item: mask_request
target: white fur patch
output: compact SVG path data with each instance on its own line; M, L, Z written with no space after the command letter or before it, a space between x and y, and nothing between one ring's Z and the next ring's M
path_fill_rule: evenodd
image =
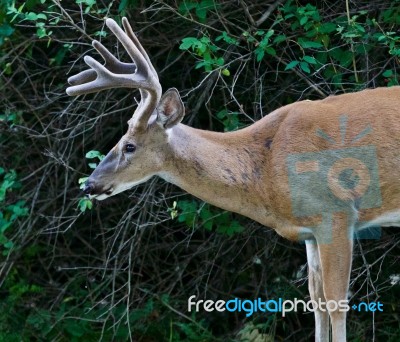
M378 226L387 227L400 227L400 211L396 210L396 211L389 212L382 215L368 222L363 223L357 230L361 230L368 227Z
M153 176L149 176L141 180L133 182L125 183L118 184L113 190L111 194L103 194L95 196L91 196L91 198L95 198L97 200L101 201L107 198L118 194L129 189L130 189L135 186L145 182L151 178Z

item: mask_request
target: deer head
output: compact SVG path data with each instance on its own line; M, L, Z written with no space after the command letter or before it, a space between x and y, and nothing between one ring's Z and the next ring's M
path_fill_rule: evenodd
M139 42L126 18L122 18L122 22L125 32L111 19L107 19L105 23L122 44L132 60L132 63L124 63L115 58L99 41L93 40L93 46L104 59L105 65L101 64L89 56L85 56L84 61L91 68L67 79L70 85L66 90L67 94L73 96L96 92L106 89L123 87L140 89L141 100L128 124L128 131L104 158L88 179L84 188L84 192L91 197L100 200L119 193L145 181L160 172L169 153L168 148L168 141L169 129L180 122L184 115L184 107L177 90L173 88L168 90L162 97L162 89L156 72L147 54Z

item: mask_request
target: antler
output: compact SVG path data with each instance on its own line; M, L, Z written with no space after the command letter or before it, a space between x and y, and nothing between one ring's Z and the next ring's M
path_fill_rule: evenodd
M132 59L133 63L124 63L120 61L109 52L110 51L95 39L92 44L104 60L106 64L102 65L90 56L85 56L84 61L91 68L69 78L68 82L71 86L66 89L67 94L73 96L101 91L105 89L125 87L130 88L136 88L140 90L141 100L135 112L139 112L135 115L137 125L142 126L146 126L150 117L157 105L161 97L162 89L156 72L147 54L135 35L127 19L123 17L122 22L125 32L123 31L113 19L107 19L106 24L121 43Z

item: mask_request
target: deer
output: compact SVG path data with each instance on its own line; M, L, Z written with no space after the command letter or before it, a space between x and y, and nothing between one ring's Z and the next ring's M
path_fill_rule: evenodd
M128 122L128 131L98 165L86 182L83 191L91 199L104 200L157 176L177 186L196 197L217 207L245 216L273 230L288 240L305 241L308 269L308 286L311 300L327 302L347 301L353 252L354 236L370 227L400 226L400 109L400 87L366 89L356 92L329 96L323 99L298 101L275 110L249 126L235 131L222 133L196 129L181 123L186 111L177 89L171 87L164 94L156 71L125 16L121 27L111 18L106 19L106 24L125 49L133 62L123 63L98 41L94 40L92 45L104 60L104 65L87 55L83 60L90 68L68 79L69 86L66 90L68 95L75 96L121 87L138 89L141 97L134 113ZM329 311L318 308L314 311L316 341L346 342L346 312L331 304Z

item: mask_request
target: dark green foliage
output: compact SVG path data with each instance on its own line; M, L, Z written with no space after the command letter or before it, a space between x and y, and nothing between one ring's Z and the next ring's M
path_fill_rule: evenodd
M14 169L7 172L0 166L0 248L3 256L7 256L14 247L14 243L10 236L12 236L12 231L18 223L18 220L28 215L28 210L25 206L25 201L20 199L19 200L11 199L14 194L12 193L19 189L22 185L17 180L17 175Z
M236 219L232 219L232 215L228 212L217 209L206 203L200 203L197 201L192 200L190 201L179 201L175 207L174 205L172 217L173 218L177 217L177 222L184 222L189 228L202 227L210 232L215 228L217 233L226 234L224 235L230 236L236 233L244 232L244 228Z
M104 17L111 17L120 22L122 16L127 16L159 72L164 91L170 87L179 88L188 112L184 122L195 127L217 131L232 131L246 126L281 106L302 99L318 99L334 94L381 86L393 86L399 84L400 34L400 1L351 1L348 13L344 2L283 1L278 3L262 1L219 1L210 0L148 1L125 0L112 2L93 0L52 1L48 0L1 0L0 5L0 251L0 341L126 341L185 341L274 340L309 341L313 334L313 315L291 313L284 319L278 314L257 314L247 319L243 313L187 313L187 299L194 294L203 299L308 298L304 246L284 241L274 233L247 219L221 210L184 194L180 189L156 180L119 195L105 203L93 203L82 195L79 186L126 129L126 123L136 106L131 90L115 90L73 99L65 95L67 77L84 68L83 55L88 54L97 57L91 48L91 39L99 39L123 60L128 61L127 55L104 26ZM348 314L349 341L366 341L374 332L376 341L396 341L400 340L398 262L400 237L396 231L387 229L379 241L356 243L351 286L352 301L378 300L384 303L384 313Z

